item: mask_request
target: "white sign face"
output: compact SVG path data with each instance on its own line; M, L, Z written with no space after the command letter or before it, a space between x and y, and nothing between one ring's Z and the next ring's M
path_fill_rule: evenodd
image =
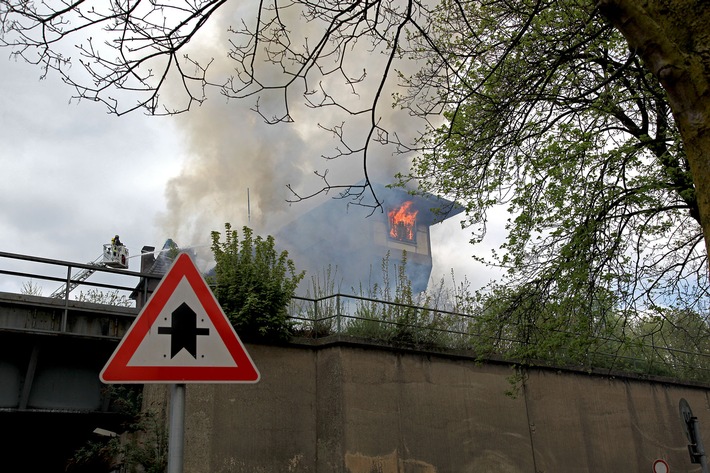
M668 464L663 460L659 459L655 461L653 465L653 469L654 473L669 473L670 471Z
M222 366L237 367L236 363L196 295L191 289L187 280L184 276L182 279L128 362L128 366ZM179 317L190 319L190 311L194 312L194 325L190 326L190 321L184 322L175 320ZM175 328L177 326L182 327L180 332Z
M188 254L182 253L178 257L128 331L100 374L101 380L106 383L252 383L259 381L260 375L232 326Z

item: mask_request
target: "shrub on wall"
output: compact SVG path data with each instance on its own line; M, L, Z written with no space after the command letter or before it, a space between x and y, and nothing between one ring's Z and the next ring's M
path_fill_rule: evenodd
M143 389L135 385L111 385L106 388L106 394L111 400L111 412L115 412L123 420L121 433L106 432L101 435L93 434L92 438L79 448L68 461L64 470L68 473L100 473L104 472L149 473L164 473L167 467L168 453L168 433L164 419L153 409L142 409L143 401Z
M214 293L225 313L242 339L249 340L285 340L291 336L291 327L287 317L287 307L305 273L296 271L295 265L286 251L278 252L275 247L275 242L272 236L265 237L255 236L250 228L243 226L241 240L236 230L226 223L223 242L219 232L212 231L212 250L216 263L214 279L215 288Z

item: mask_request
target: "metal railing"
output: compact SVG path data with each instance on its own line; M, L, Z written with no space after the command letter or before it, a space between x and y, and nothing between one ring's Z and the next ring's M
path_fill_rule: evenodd
M118 291L124 295L142 294L144 300L148 297L149 280L158 280L163 276L120 269L116 269L91 263L85 264L13 253L0 252L0 275L9 276L1 282L10 284L0 284L0 292L21 293L31 295L42 296L45 292L50 293L59 300L64 300L66 304L76 293L72 289L92 288L100 290ZM83 276L88 271L92 274L91 281ZM63 294L56 288L65 288Z
M288 308L295 336L317 339L337 335L380 341L395 345L432 350L458 350L480 359L494 359L525 364L546 365L603 372L630 372L638 375L653 376L704 383L710 382L710 353L695 351L689 349L649 343L649 338L628 339L605 336L591 337L582 350L575 341L586 334L553 330L538 329L535 337L521 337L519 327L493 319L436 308L418 306L351 295L337 294L318 298L294 297ZM546 337L557 340L546 352L537 345Z
M538 333L536 338L520 337L518 327L513 324L496 323L476 315L464 314L436 307L423 307L353 295L336 294L318 298L293 297L287 310L295 337L318 339L335 335L431 350L458 350L480 358L521 362L520 354L525 352L545 336L573 340L581 335L570 332ZM598 336L589 345L585 352L567 351L563 342L546 354L534 349L536 360L527 359L521 361L594 370L623 371L646 375L661 376L686 381L710 382L710 354L678 347L665 346L643 340L636 340L629 346L624 340ZM149 281L161 278L157 275L4 252L0 252L0 274L16 281L40 281L46 285L68 285L78 282L80 286L142 295L147 301ZM73 275L87 268L95 270L96 276L105 275L106 279L77 281ZM22 292L20 284L15 284L13 291L4 290L0 279L0 292ZM67 291L63 299L66 313L71 294Z

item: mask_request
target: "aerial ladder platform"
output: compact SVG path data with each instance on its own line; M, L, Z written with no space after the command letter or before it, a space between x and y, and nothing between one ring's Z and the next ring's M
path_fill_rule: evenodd
M92 261L87 264L94 267L91 268L84 268L76 274L66 283L52 293L49 297L56 298L62 298L91 276L97 269L107 267L121 269L128 269L128 264L129 252L127 247L123 245L104 244L102 254Z

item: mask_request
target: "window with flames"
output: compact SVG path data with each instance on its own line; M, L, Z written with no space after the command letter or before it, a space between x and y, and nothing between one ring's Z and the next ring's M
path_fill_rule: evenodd
M410 201L405 201L402 205L397 208L393 209L388 212L389 228L389 236L395 240L413 243L416 243L416 218L418 210L412 208L414 202Z

